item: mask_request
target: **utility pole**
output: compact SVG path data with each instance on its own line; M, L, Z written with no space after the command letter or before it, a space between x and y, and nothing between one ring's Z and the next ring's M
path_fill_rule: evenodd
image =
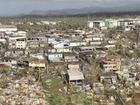
M139 34L140 30L139 27L140 29L139 25L136 25L136 48L138 48L139 40Z
M90 17L89 13L87 18L88 20L89 22Z

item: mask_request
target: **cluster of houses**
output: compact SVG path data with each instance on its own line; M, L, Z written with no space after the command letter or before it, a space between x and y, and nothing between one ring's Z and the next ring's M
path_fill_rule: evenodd
M57 25L57 24L62 22L60 21L51 21L41 20L43 21L30 22L26 22L30 25L36 25L34 24L41 25Z
M103 95L101 91L104 89L112 89L116 90L116 94L120 92L123 97L124 95L123 100L129 101L133 99L130 96L132 88L140 88L140 72L138 69L140 66L140 60L133 61L120 58L110 58L108 55L108 50L115 50L116 46L117 40L115 40L105 36L105 34L101 33L87 34L83 34L83 32L78 32L74 31L73 33L59 33L55 32L51 33L47 32L42 34L32 35L28 35L28 33L24 31L19 31L16 26L0 26L0 51L1 55L0 62L0 68L8 68L6 67L12 68L23 69L28 67L33 69L38 68L41 70L45 70L48 74L50 73L55 74L59 72L66 79L68 84L77 87L78 90L87 89L93 89L99 98L99 97ZM127 31L135 28L137 23L139 23L140 21L136 20L125 20L116 20L94 21L89 21L88 24L90 28L97 28L104 29L117 27L121 26ZM85 83L86 79L85 76L89 69L89 61L95 59L101 59L100 65L99 65L103 72L98 76L98 83L93 83L92 86L86 87L89 86ZM110 101L115 100L113 94L108 97ZM140 91L133 96L140 96ZM128 86L131 84L130 88L124 88L126 84Z
M117 28L125 31L129 31L138 29L139 30L140 23L140 19L138 18L133 19L127 18L123 19L108 19L97 21L88 21L88 27L92 29L98 29L105 30L113 28Z

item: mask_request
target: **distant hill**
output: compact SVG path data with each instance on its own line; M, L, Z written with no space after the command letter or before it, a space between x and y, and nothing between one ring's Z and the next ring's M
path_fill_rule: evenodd
M128 12L140 11L140 7L139 4L133 4L129 5L122 6L108 7L102 7L96 6L83 8L77 9L73 8L75 9L68 9L54 10L50 10L46 11L38 10L33 11L30 13L28 14L32 15L36 15L49 16L53 16L68 15L73 15L82 14L80 15L85 14L90 14L99 13L103 13L118 12L125 12L130 11Z

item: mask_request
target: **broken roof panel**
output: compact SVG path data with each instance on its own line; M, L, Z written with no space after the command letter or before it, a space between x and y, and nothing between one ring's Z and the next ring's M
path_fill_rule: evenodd
M69 79L70 81L77 80L84 80L84 76L83 73L77 70L68 70L67 73L68 71Z

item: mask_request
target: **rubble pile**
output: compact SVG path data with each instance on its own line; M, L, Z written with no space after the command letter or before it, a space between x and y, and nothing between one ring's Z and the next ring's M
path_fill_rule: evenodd
M8 82L4 84L6 85L2 87L0 87L0 105L47 105L47 103L45 99L45 94L43 93L43 89L38 82L36 82L34 77L29 76L27 77L23 77L17 80L15 80L10 77L6 77Z

